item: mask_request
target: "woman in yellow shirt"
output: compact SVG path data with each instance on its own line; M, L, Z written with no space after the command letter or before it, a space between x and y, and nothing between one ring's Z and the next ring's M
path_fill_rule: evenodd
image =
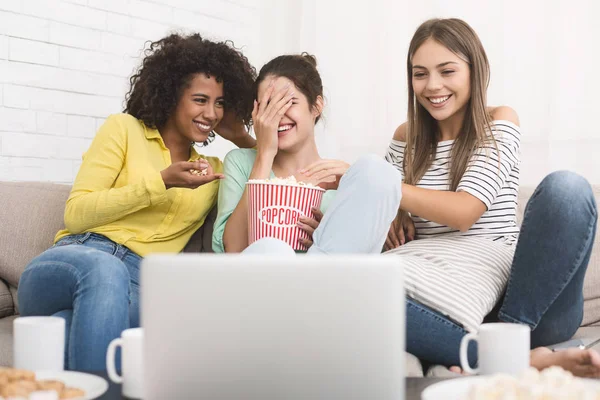
M246 130L251 117L253 93L252 88L256 72L243 55L227 43L207 41L197 34L185 37L174 34L151 44L137 73L131 77L125 113L108 117L86 153L66 204L64 229L57 233L54 246L37 257L28 265L21 278L18 295L21 315L55 315L65 318L67 329L65 364L71 370L104 370L107 345L125 329L139 326L139 265L142 257L152 252L180 252L216 203L222 164L217 158L200 156L194 149L194 143L208 144L214 137L214 132L241 147L253 147L256 143Z

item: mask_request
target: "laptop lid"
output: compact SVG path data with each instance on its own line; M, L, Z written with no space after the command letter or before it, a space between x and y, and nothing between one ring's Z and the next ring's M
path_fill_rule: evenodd
M182 254L178 255L152 255L144 259L141 269L142 325L144 329L144 386L147 399L294 399L361 399L396 400L404 398L405 305L402 272L397 257L366 256L312 256L300 255L295 257L209 254Z

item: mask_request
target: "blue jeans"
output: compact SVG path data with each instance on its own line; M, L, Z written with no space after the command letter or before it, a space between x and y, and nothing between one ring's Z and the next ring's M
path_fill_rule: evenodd
M598 219L597 206L589 183L583 178L571 172L562 171L549 174L535 190L526 207L506 292L496 311L487 318L491 320L526 324L531 327L531 347L545 346L570 339L579 327L583 317L583 283L593 244ZM419 358L435 364L459 365L459 348L461 339L467 333L463 328L436 312L414 301L407 299L407 350ZM471 366L476 364L475 345L468 349Z
M139 326L139 266L142 258L125 247L115 243L104 236L92 233L65 236L51 248L32 260L23 273L19 282L18 297L21 315L26 316L46 316L53 315L62 317L66 320L65 365L67 369L85 371L101 371L106 369L105 360L107 348L111 340L120 336L121 332L127 328Z

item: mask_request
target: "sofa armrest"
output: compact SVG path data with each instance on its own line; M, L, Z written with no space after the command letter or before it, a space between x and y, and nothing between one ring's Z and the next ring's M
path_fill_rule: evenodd
M15 302L13 299L13 294L9 288L8 284L4 280L0 280L0 318L5 318L3 317L14 315L15 313ZM14 294L16 297L16 290Z

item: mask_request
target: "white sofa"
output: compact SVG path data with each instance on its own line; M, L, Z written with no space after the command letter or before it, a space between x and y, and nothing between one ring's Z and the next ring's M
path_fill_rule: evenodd
M47 183L25 182L0 182L0 365L8 366L12 364L12 322L18 313L16 291L21 273L30 260L51 246L55 234L63 225L64 206L70 190L69 186ZM576 336L591 340L600 337L600 233L595 240L593 251L585 280L584 294L585 298L584 320ZM192 237L184 251L204 252L211 251L212 218ZM519 200L519 216L522 216L523 209L534 189L525 187L520 189ZM422 373L418 360L408 357L408 375L419 377ZM600 186L596 185L594 189L596 200L600 205Z

